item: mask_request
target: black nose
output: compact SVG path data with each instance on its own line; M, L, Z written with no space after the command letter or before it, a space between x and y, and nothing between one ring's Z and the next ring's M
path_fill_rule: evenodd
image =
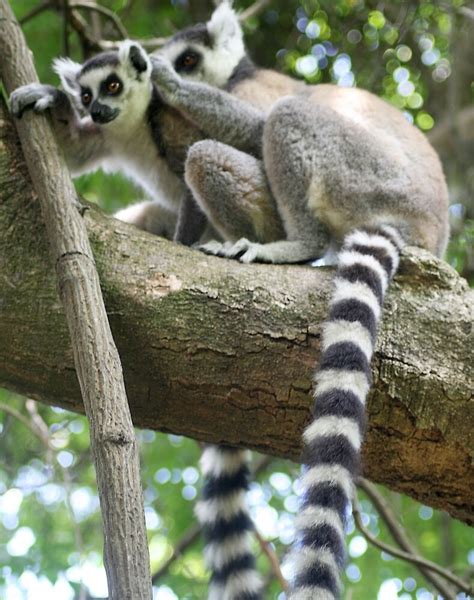
M96 100L92 104L90 110L90 115L94 122L103 124L111 121L117 117L119 110L117 109L113 109L106 105L102 104Z

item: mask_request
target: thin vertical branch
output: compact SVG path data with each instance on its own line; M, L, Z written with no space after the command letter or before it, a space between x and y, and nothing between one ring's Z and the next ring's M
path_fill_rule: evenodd
M69 174L58 152L56 141L45 116L28 114L16 123L26 162L39 200L59 284L59 293L69 330L73 349L75 366L87 415L90 423L91 445L95 463L104 530L104 560L108 582L110 600L144 600L152 596L150 571L137 446L126 395L120 359L111 333L94 260L84 223L77 210L77 197ZM10 92L21 85L38 81L32 59L19 25L7 1L0 0L0 74L6 89Z

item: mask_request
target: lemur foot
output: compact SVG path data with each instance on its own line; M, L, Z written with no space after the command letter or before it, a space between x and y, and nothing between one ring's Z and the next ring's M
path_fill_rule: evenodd
M52 86L35 83L20 87L13 92L10 97L10 105L12 114L17 118L21 118L24 112L31 109L38 114L58 104L61 92Z
M263 262L272 262L271 256L268 255L265 244L261 244L249 241L245 238L242 238L236 242L220 242L213 240L204 244L195 246L201 251L205 253L221 257L237 259L242 263Z

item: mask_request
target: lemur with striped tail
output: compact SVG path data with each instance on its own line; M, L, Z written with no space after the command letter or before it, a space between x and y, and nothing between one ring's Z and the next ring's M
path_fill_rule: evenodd
M153 59L153 77L165 101L210 135L210 140L200 141L190 148L185 168L186 181L203 212L224 239L201 246L208 253L249 262L298 263L316 260L316 264L337 264L328 318L323 327L320 360L315 376L313 420L303 433L302 501L296 520L296 535L290 558L292 569L289 597L293 600L335 600L341 593L340 575L345 559L344 528L360 460L365 424L365 401L371 385L371 363L385 295L398 266L401 249L406 244L422 247L441 257L449 238L447 189L439 159L421 132L411 125L398 110L366 91L329 85L310 86L277 102L267 114L216 87L181 77L164 57ZM208 563L213 571L210 598L228 600L262 598L246 545L240 546L239 520L245 509L234 503L233 476L241 467L212 467L221 460L219 450L210 449L205 473L212 478L204 501L201 519L211 533L207 549ZM241 217L253 169L263 169L286 234L280 240L262 244L252 239L237 239L227 234ZM246 587L247 571L252 575L252 584ZM248 77L259 79L257 70ZM249 169L245 179L244 163ZM249 529L244 521L242 531Z

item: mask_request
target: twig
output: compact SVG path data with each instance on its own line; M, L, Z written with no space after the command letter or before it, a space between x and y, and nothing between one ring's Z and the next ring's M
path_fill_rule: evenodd
M359 478L358 485L365 493L369 498L377 510L377 511L385 523L391 535L401 549L413 555L418 555L418 550L409 539L406 533L400 524L395 515L383 496L379 493L376 487L364 478ZM429 569L418 567L421 573L440 593L444 597L448 598L452 595L452 591L447 584Z
M264 554L268 557L272 570L275 576L279 582L283 591L288 591L288 584L282 573L278 557L268 541L263 538L260 533L256 529L255 534L258 541L261 549Z
M358 500L354 497L353 502L353 514L355 522L359 530L366 539L373 545L391 555L416 565L424 567L438 574L455 585L460 590L469 595L474 593L474 587L469 586L469 584L452 573L438 565L419 556L398 549L383 542L378 539L366 528L362 522ZM446 600L455 600L455 596L449 595Z
M152 576L152 583L157 584L159 579L166 574L173 562L182 556L182 555L200 536L201 529L200 524L196 523L188 529L174 547L171 555Z
M258 0L246 9L241 13L239 15L239 21L243 22L250 18L255 16L262 12L271 2L273 0Z
M70 500L72 489L72 478L69 469L53 459L59 453L51 442L49 430L46 424L37 410L37 406L35 401L28 399L25 404L27 410L30 416L30 419L15 409L3 403L0 403L0 410L9 414L28 428L44 447L47 455L47 459L53 469L59 465L62 475L64 487L66 491L65 498L65 504L74 528L75 546L80 557L81 563L84 559L84 546L80 528L77 522ZM82 580L80 583L80 600L85 597L86 589Z
M69 37L69 15L70 9L68 0L63 0L63 6L62 10L63 16L63 51L65 56L69 56L70 52L68 35Z
M18 21L22 25L35 17L51 7L51 3L50 0L46 0L31 10Z
M37 430L34 424L21 413L12 407L4 403L0 403L0 410L8 414L16 419L26 426L34 435L40 439L43 444L44 442L41 432Z
M96 12L105 16L112 22L117 32L121 38L128 38L129 36L127 30L118 16L111 10L101 5L97 4L93 2L78 2L74 1L70 3L70 7L76 9L82 9Z
M134 40L141 45L144 49L153 51L161 47L171 39L170 37L162 37L160 38L138 39ZM103 50L108 50L117 48L119 41L109 40L98 40L97 45Z

